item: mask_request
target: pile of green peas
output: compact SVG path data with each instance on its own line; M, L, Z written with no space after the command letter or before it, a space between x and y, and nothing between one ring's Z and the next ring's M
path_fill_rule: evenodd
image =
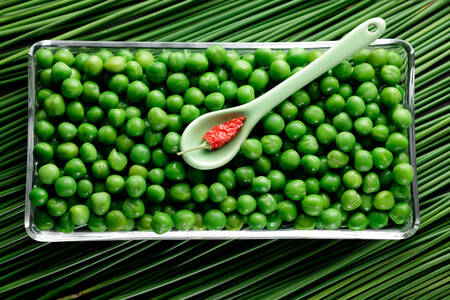
M404 93L401 87L403 58L397 53L383 49L361 50L352 59L343 62L293 95L265 116L242 145L239 156L219 170L203 171L191 168L178 156L180 135L187 125L202 114L249 102L299 70L322 54L319 50L307 51L301 48L291 48L287 52L263 48L243 54L215 45L202 52L178 51L164 51L158 54L147 50L115 50L101 49L97 52L75 54L67 49L40 48L35 56L39 71L34 155L37 179L28 199L35 207L35 224L41 230L52 230L69 233L78 227L96 232L113 231L150 230L160 234L173 230L239 230L243 228L275 230L281 228L310 229L330 229L348 228L352 230L376 229L404 224L411 214L409 186L414 176L413 167L409 164L407 131L413 122L410 112L402 106Z

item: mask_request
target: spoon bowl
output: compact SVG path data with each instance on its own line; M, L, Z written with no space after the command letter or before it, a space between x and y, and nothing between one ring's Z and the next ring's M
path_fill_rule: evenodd
M373 18L362 23L350 32L335 45L315 60L267 92L250 102L242 105L223 110L208 113L201 116L190 123L183 132L180 143L181 152L200 145L206 132L215 126L245 115L246 119L242 127L229 143L218 149L211 151L205 149L187 152L182 155L187 164L197 169L206 170L217 168L226 164L237 154L242 144L258 121L272 109L294 93L338 64L373 42L384 33L386 24L382 18Z

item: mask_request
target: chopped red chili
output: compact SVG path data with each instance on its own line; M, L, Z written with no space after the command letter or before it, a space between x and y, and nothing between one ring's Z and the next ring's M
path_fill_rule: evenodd
M210 146L210 150L218 149L222 147L230 141L237 133L242 126L244 121L246 118L246 116L234 119L223 124L217 125L211 129L204 135L203 140L206 140Z
M246 117L236 118L227 122L215 126L206 133L203 138L203 143L196 147L182 151L177 153L178 155L182 155L187 152L203 149L208 150L215 150L220 148L227 144L237 133L242 126Z

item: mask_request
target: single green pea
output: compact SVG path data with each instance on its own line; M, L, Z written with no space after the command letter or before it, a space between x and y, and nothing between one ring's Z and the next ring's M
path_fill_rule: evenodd
M361 117L357 119L356 119L354 123L354 128L355 130L359 135L366 136L371 134L373 128L373 124L371 119L367 117Z
M204 219L203 220L205 225L208 230L221 230L225 227L226 223L226 217L224 213L219 210L215 209L211 209L204 215Z
M251 74L249 79L248 80L249 85L253 87L255 91L263 91L266 87L269 81L269 76L265 70L263 69L255 69Z
M386 141L389 135L389 130L387 126L383 125L380 124L373 127L371 134L371 136L374 140L378 142L382 142Z
M264 119L263 123L263 127L265 132L269 134L278 134L282 132L285 126L285 122L283 118L280 115L276 113L271 113Z
M316 219L312 216L305 214L299 214L294 223L294 228L298 230L313 230L316 226Z
M411 209L408 203L398 203L393 206L393 207L389 212L389 216L392 221L398 225L401 225L406 223L411 213Z
M222 109L225 103L225 97L219 92L214 92L209 94L208 94L204 100L204 103L206 107L209 111L216 111Z
M134 55L130 50L126 49L120 49L117 53L118 56L120 56L124 57L126 62L128 62L132 60L134 60Z
M255 50L254 54L255 56L255 60L257 65L262 67L269 66L270 66L273 60L274 54L274 53L271 49L265 48L262 48Z
M31 191L29 195L30 203L36 206L42 206L46 204L48 200L48 193L44 188L40 187L34 187Z
M388 84L393 85L398 84L401 82L402 78L400 69L397 66L393 65L386 65L381 68L380 75L382 81Z
M95 77L99 75L100 75L103 70L103 62L101 58L97 55L91 55L84 61L83 70L88 76Z
M411 192L409 186L402 185L395 183L390 187L390 191L394 196L395 200L399 202L407 202L409 201L411 196Z
M111 145L115 143L116 141L117 136L117 132L115 128L111 126L107 125L105 125L98 130L98 133L97 138L100 143L107 145Z
M239 196L237 200L237 209L240 214L244 215L248 215L253 212L256 208L257 206L257 202L255 198L253 196L244 194L244 195Z
M182 130L183 126L183 122L181 116L176 114L168 114L167 116L168 120L167 129L168 131L179 132ZM184 116L185 118L187 117L185 116Z
M54 217L59 217L63 215L68 209L68 205L66 201L62 199L54 197L52 197L46 202L46 207L48 214Z
M163 140L162 143L162 147L164 151L170 154L174 154L178 152L179 152L180 146L180 140L181 138L179 134L175 132L170 132L165 135Z
M294 202L287 200L279 202L277 208L277 210L278 214L282 220L287 222L291 222L295 220L298 214L297 207Z
M363 180L361 174L359 173L355 170L351 170L349 171L348 171L344 174L342 179L345 186L346 187L350 189L358 189L361 185Z
M319 145L316 138L312 135L307 134L303 136L297 144L297 149L300 153L305 154L315 154L317 153L319 149Z
M62 62L57 62L52 66L51 73L51 80L54 82L61 82L70 77L72 73L72 69L66 63Z
M147 176L151 183L156 184L160 184L164 183L164 170L160 168L154 168L149 171Z
M340 63L332 69L332 72L335 77L339 80L345 80L351 77L354 71L352 66L350 62L346 60L344 60L344 61Z
M393 167L393 177L396 183L400 185L406 186L410 184L412 181L414 177L414 171L412 166L408 163L401 163Z
M321 123L316 129L316 130L315 134L317 139L321 144L328 145L332 143L335 139L337 134L335 127L327 123Z
M124 57L120 56L113 56L109 58L104 62L104 69L110 72L115 73L119 73L125 70L126 66L126 61Z
M125 184L125 180L122 176L114 174L112 175L111 175L106 178L105 185L107 191L112 194L117 194L121 192L124 188Z
M313 50L309 52L308 51L307 58L308 62L310 63L316 59L324 53L320 50Z
M128 86L126 91L126 95L128 100L133 103L139 103L145 101L149 92L149 88L141 81L138 80L131 82Z
M267 217L263 214L258 212L253 212L248 218L247 222L251 229L256 230L263 230L266 225L267 221Z
M217 182L211 185L208 190L208 195L212 202L218 203L224 201L227 197L227 190L225 186L221 183Z
M205 53L208 60L208 61L217 66L220 66L224 64L226 59L226 55L227 55L226 51L222 45L217 44L207 48Z
M235 99L236 97L238 87L237 86L235 82L226 80L228 81L225 81L220 84L219 91L224 96L226 101L231 101Z
M105 220L103 217L95 215L96 214L90 214L90 216L87 225L90 231L91 230L93 232L103 232L107 230L107 226L106 225Z
M76 144L75 144L71 142L66 142L59 144L56 149L56 152L57 156L60 160L67 161L78 156L79 152L79 149Z
M259 177L254 177L252 181L252 191L258 194L263 194L269 192L269 191L271 187L271 180L264 176L257 176Z
M169 193L170 198L176 202L185 202L189 201L192 195L190 186L186 183L177 183L170 188Z
M321 163L320 158L314 155L306 154L308 155L303 156L300 162L300 164L303 170L308 174L313 174L317 173L320 167Z
M117 94L121 94L125 92L127 89L128 85L130 82L130 81L127 76L126 76L122 74L117 74L112 77L111 78L108 83L108 86L110 90Z
M129 176L126 180L125 185L125 189L128 195L133 198L138 198L142 196L145 192L146 188L146 185L145 178L141 176L137 175L132 175L134 176Z
M268 173L271 170L272 164L271 160L267 157L263 155L262 154L259 158L253 161L252 165L256 172L256 173L264 175Z
M324 174L320 180L320 187L326 191L327 192L332 193L337 192L341 184L341 178L337 174L330 172L328 172Z
M152 203L162 203L166 197L166 192L164 188L160 185L156 184L149 186L146 191L146 198Z
M331 94L327 99L325 103L324 108L326 112L332 115L336 115L342 112L344 109L346 105L345 99L340 95L338 94Z
M295 105L296 105L298 109L301 109L306 107L310 104L311 100L310 96L305 90L301 89L293 94L290 98L291 102Z
M71 123L67 122L63 122L59 124L57 130L58 134L61 138L61 139L65 141L69 141L73 139L77 134L77 128Z
M127 218L122 211L118 210L111 210L106 214L105 218L105 222L108 230L111 231L121 231L126 230L127 224ZM153 221L152 224L153 226Z
M327 155L327 163L329 167L334 168L341 168L347 165L349 161L349 156L342 152L338 150L331 150Z
M301 204L303 211L307 214L311 216L319 216L323 209L323 200L321 196L312 194L307 196L302 200Z
M244 86L240 86L236 91L236 97L239 103L240 104L244 104L249 102L255 99L255 95L254 88L250 85L242 85Z
M182 73L174 73L170 75L169 75L166 81L166 84L169 90L175 94L182 94L188 89L190 84L188 78ZM217 77L213 72L212 74Z
M328 230L335 230L340 228L342 223L342 216L341 211L335 208L327 208L320 213L319 219L324 228Z
M389 108L393 108L394 107L401 102L402 98L402 95L398 89L394 87L387 87L383 88L380 95L381 97L381 102L386 106Z
M370 81L375 75L375 71L371 64L363 62L364 63L357 64L353 69L353 78L361 82Z
M175 216L173 218L175 229L182 231L187 231L191 230L194 226L195 222L195 216L193 212L188 210L183 209L176 212Z
M353 128L353 124L352 120L349 115L345 112L342 112L333 117L332 122L333 126L339 131L349 131Z
M159 84L165 81L167 77L168 73L167 67L165 63L161 62L158 61L151 64L146 68L146 75L148 80L153 83Z
M319 194L320 192L320 183L318 179L314 177L310 177L305 180L305 182L307 194Z
M266 214L266 215L271 213L277 209L277 202L273 195L269 194L266 193L257 197L257 206L260 211L264 214Z
M282 81L289 77L291 73L291 70L289 65L285 60L275 59L277 60L273 60L270 64L269 73L271 79L275 81ZM255 60L256 58L256 51L255 53Z
M356 142L356 138L355 137L351 132L343 131L336 135L336 140L335 138L337 148L342 151L345 152L349 152L353 150L355 146Z
M255 139L247 139L242 143L241 148L241 152L245 157L249 159L254 160L260 157L262 153L263 149L263 145L262 144L259 140Z
M312 106L307 107L303 114L304 119L308 124L317 126L318 125L324 122L325 118L325 114L323 110L318 106L314 105L310 105Z
M152 150L151 159L153 165L158 168L161 168L165 166L169 160L169 159L166 153L161 148L157 148Z
M42 141L47 141L52 137L55 132L55 128L54 125L49 122L45 120L42 120L37 122L35 126L34 131L38 138Z
M270 180L271 184L271 190L274 191L278 191L283 190L286 184L286 177L283 172L282 172L278 170L272 170L267 174L267 178Z
M109 153L108 158L108 163L111 168L112 169L119 172L125 169L126 166L128 162L127 156L120 152L119 152L115 149L114 149ZM134 162L133 157L136 157L134 156L130 156Z
M145 207L143 201L140 199L127 198L123 203L122 208L124 215L129 218L134 218L132 219L138 218L144 215L145 211Z
M300 156L297 151L293 150L292 148L281 153L278 163L281 169L288 171L292 171L298 168L300 164L301 161Z
M61 95L55 93L50 95L45 99L44 104L44 109L48 116L53 117L60 117L64 115L66 108L66 106L64 100Z
M394 206L395 202L395 200L393 194L389 191L384 190L377 193L374 198L373 203L373 207L379 210L389 210Z
M360 172L367 172L371 170L373 166L373 161L372 156L370 152L365 150L357 150L354 156L354 163L355 169L359 171Z
M54 155L54 150L52 146L48 143L44 142L41 142L36 144L33 150L33 154L36 159L40 162L43 163L47 163L51 161Z
M144 120L139 117L133 117L129 119L128 120L125 125L125 130L127 134L131 137L138 137L144 135L146 128Z
M407 149L409 144L408 139L402 134L397 132L393 132L395 133L390 134L385 143L386 148L394 153L399 153L403 152Z
M327 76L323 78L322 78L320 82L320 88L323 93L327 95L330 95L336 93L339 89L339 82L335 77L331 76Z
M376 100L378 96L378 89L376 85L374 83L370 82L364 82L358 87L356 91L356 95L363 99L365 103L371 102Z
M130 176L137 175L141 176L145 178L147 177L148 172L147 168L141 165L135 164L129 168L128 175Z
M219 87L219 80L216 74L212 72L206 72L200 76L198 84L201 91L207 93L211 93L216 91Z
M66 163L64 167L64 174L65 174L72 177L76 179L80 179L84 177L87 173L87 169L85 165L81 159L79 158L73 158Z
M82 160L86 163L90 163L95 161L98 157L98 153L94 145L90 143L85 143L81 145L80 150L80 155Z
M52 68L46 68L39 73L39 81L42 87L50 87L52 84Z
M69 212L66 212L60 217L55 226L56 231L64 233L69 233L73 232L74 228L75 228L75 224L73 223Z
M307 51L302 48L296 47L288 50L287 55L287 61L291 67L299 67L304 66L307 62Z
M409 111L409 110L401 108L402 109L398 109L395 111L394 112L392 116L392 119L395 125L400 129L407 129L411 126L412 122L412 117L410 112Z
M296 105L289 101L284 101L279 107L279 112L282 117L288 122L292 121L293 120L297 117L298 113L298 109Z
M191 191L192 197L196 203L201 203L205 202L208 198L208 188L206 185L202 184L198 184L194 186Z
M78 204L70 208L70 210L69 210L72 222L77 226L81 226L87 224L90 216L90 212L88 207L87 206L82 204Z
M307 129L305 125L302 121L296 120L295 120L288 123L285 128L285 133L287 137L291 140L296 141L298 140L306 134L306 129Z
M54 60L54 56L51 50L49 49L44 48L40 48L35 54L37 65L43 68L48 68L52 66Z
M67 117L68 117L70 121L75 122L81 121L84 117L85 113L84 112L84 108L80 101L73 101L67 105L66 110Z
M366 229L369 224L369 220L365 214L361 212L357 212L352 215L351 215L347 221L347 225L350 230L355 231L361 231Z
M295 201L299 201L306 197L306 186L304 181L299 179L295 179L290 181L285 185L284 190L284 194L290 199Z
M390 166L392 164L393 160L393 155L388 149L381 147L376 147L376 148L372 150L373 163L378 169L383 170Z
M98 179L105 179L109 176L110 172L110 169L107 161L105 160L98 160L94 162L91 167L91 172L94 177Z
M369 225L372 229L376 230L380 229L384 227L388 224L388 215L386 212L380 211L371 211L368 218L369 220Z
M44 210L40 209L38 210L36 210L34 217L34 221L37 227L38 228L43 231L50 230L54 227L55 223L54 219Z
M361 197L358 193L358 192L352 189L348 189L350 190L346 190L342 195L341 194L340 201L342 205L342 209L346 211L352 211L360 207L362 200L361 202Z
M227 168L220 171L217 177L217 181L222 184L224 185L227 190L232 190L235 188L236 184L236 177L234 173L231 169Z

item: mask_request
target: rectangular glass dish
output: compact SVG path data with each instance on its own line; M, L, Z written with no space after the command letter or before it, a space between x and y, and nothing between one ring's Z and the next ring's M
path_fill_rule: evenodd
M155 240L219 239L360 239L391 240L408 238L416 232L419 226L419 207L417 185L415 141L415 135L414 126L411 126L408 133L409 145L408 153L415 175L410 187L411 193L410 202L412 213L407 222L400 227L377 230L352 231L347 229L331 230L307 230L281 229L274 231L264 230L258 231L247 229L235 231L224 230L218 231L173 231L160 235L150 231L106 232L101 233L86 231L80 228L69 234L52 231L40 231L33 222L35 209L31 204L28 196L37 179L36 163L33 156L33 149L37 139L34 133L36 110L36 91L38 87L38 81L36 59L35 55L38 49L42 47L55 49L66 48L76 53L81 51L91 53L103 48L116 52L121 48L132 49L145 49L157 54L165 50L189 50L193 52L203 50L216 43L155 42L111 42L89 41L66 41L46 40L35 43L31 48L28 55L28 92L29 96L28 115L28 137L25 218L25 229L29 236L37 241L47 242L68 241L140 240L148 239ZM403 77L402 86L404 90L403 106L411 112L414 121L414 53L410 44L402 40L394 39L381 39L376 41L369 47L370 49L379 48L395 51L401 55L404 61L402 72ZM261 43L219 43L229 50L235 50L241 54L260 48L271 48L277 50L285 50L295 47L300 47L310 50L321 50L325 51L337 42L331 41L317 42Z

